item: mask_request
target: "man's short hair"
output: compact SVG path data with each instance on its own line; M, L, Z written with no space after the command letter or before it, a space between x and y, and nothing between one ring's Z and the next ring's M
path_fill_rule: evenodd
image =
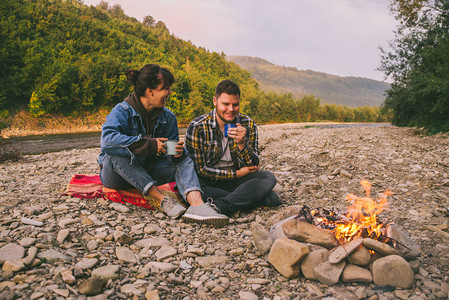
M240 99L240 89L238 85L232 81L230 80L224 80L217 84L215 94L215 98L218 99L222 93L225 93L229 95L237 95Z

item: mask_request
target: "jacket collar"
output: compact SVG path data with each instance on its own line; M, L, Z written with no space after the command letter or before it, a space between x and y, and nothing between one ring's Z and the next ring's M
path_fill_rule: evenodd
M161 114L163 110L163 108L157 108L152 111L149 113L145 110L139 98L134 91L124 100L143 118L141 119L147 120L147 118L151 119L158 118L161 124L166 122L164 118L159 119L159 117Z

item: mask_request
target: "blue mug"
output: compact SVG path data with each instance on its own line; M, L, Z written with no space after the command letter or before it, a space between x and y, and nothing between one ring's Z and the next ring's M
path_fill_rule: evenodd
M238 127L234 124L225 124L224 131L224 136L227 137L228 135L228 130L229 128L233 128Z

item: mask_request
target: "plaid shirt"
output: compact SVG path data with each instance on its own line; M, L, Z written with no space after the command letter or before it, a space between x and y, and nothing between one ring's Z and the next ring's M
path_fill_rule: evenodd
M259 165L258 137L257 126L253 120L249 117L239 113L233 123L239 123L247 129L246 136L246 144L242 150L239 150L233 139L229 137L229 147L234 167L216 168L213 166L218 163L223 154L222 143L223 134L220 129L216 121L216 109L212 111L196 118L190 123L186 133L185 143L188 153L195 163L196 170L199 176L213 181L230 180L236 179L236 170L246 166L252 166Z

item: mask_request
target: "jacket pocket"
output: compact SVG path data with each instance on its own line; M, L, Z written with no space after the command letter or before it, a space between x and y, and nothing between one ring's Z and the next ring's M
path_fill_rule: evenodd
M207 158L207 164L210 165L216 164L220 158L220 148L217 142L215 141L213 142L207 146L207 152L206 150L207 155L206 160Z

